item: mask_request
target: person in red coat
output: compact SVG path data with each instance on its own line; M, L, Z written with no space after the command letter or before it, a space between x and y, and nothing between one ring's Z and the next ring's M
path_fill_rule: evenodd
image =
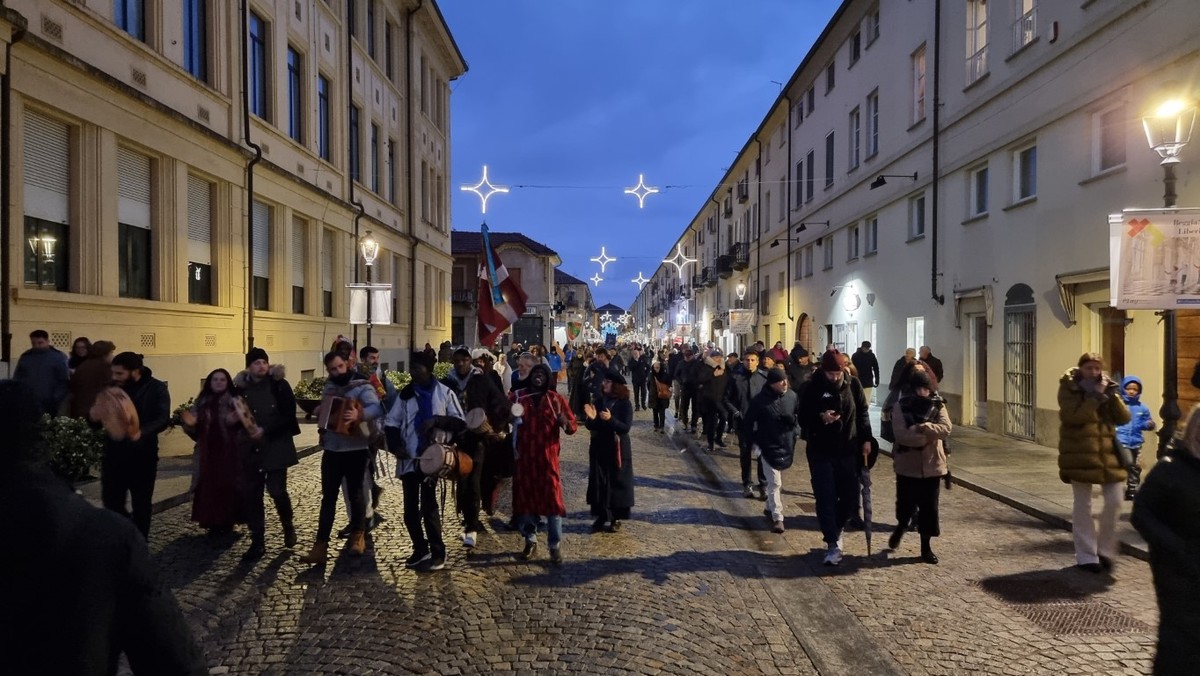
M537 547L537 516L546 516L548 521L548 544L551 561L556 565L562 562L561 548L562 520L566 513L563 497L559 462L560 444L560 430L573 435L579 426L567 400L551 388L553 381L549 367L540 364L533 367L523 390L514 390L509 397L524 408L523 416L515 427L514 444L516 455L513 483L513 509L518 529L525 535L525 545L520 557L526 561L533 557Z

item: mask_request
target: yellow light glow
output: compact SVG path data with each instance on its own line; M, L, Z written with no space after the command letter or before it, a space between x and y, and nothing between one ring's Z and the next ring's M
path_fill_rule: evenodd
M1155 116L1162 118L1178 116L1182 112L1189 107L1187 103L1180 99L1170 99L1159 106L1155 112Z

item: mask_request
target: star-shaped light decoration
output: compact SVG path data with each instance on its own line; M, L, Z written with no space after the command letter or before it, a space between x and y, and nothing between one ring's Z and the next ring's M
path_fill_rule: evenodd
M613 318L611 312L607 312L601 316L601 320L603 324L610 324L613 322Z
M686 265L691 263L695 263L696 259L688 258L682 251L681 244L677 244L677 251L676 255L668 259L663 259L662 263L669 263L676 266L680 279L684 278L683 270Z
M601 273L606 272L606 265L617 260L615 257L609 257L606 253L606 249L603 245L600 256L591 258L590 261L599 263L601 267Z
M624 190L624 194L631 194L637 197L639 202L639 208L644 208L644 200L648 195L660 192L658 188L654 187L646 186L644 182L644 175L639 174L639 180L637 185L632 188L628 188Z
M638 277L630 281L639 286L639 291L641 291L645 284L652 280L645 278L644 277L643 273L639 271Z
M590 280L595 284L593 285L598 286L603 279L598 272Z
M491 184L488 178L488 169L487 165L483 165L483 174L481 180L473 186L464 184L459 189L475 193L481 200L481 213L486 214L486 210L488 199L496 193L509 193L509 187L497 186Z

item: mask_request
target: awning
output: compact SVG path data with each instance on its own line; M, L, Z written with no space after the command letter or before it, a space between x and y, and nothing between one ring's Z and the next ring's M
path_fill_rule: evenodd
M964 300L975 298L982 298L985 306L985 317L986 325L990 328L993 322L993 294L991 284L967 289L955 290L954 295L955 319L955 328L961 328L961 307Z
M1081 284L1101 282L1108 282L1110 273L1108 266L1099 268L1056 275L1055 279L1059 290L1060 299L1067 316L1070 325L1076 325L1076 296L1075 287Z

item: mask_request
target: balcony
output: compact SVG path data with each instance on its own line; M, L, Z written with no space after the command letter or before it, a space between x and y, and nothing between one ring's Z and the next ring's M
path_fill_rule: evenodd
M972 84L988 73L987 46L986 45L967 58L966 65L966 85L968 86Z
M733 273L733 256L729 255L722 255L717 257L715 263L716 273L719 278L724 279L729 279Z
M451 303L472 304L475 302L475 292L472 290L452 290L451 295Z
M692 276L692 282L691 287L694 289L698 289L704 286L703 278L701 274L696 274Z
M713 266L708 266L703 269L702 275L703 279L703 286L708 287L712 287L716 285L718 281L716 270Z
M729 255L732 257L732 268L737 271L743 271L749 269L749 247L747 243L739 242L730 247Z
M1012 53L1014 54L1033 42L1036 37L1037 24L1035 7L1020 17L1013 23L1012 30Z
M723 217L729 218L733 216L733 211L732 200L728 197L724 200Z

